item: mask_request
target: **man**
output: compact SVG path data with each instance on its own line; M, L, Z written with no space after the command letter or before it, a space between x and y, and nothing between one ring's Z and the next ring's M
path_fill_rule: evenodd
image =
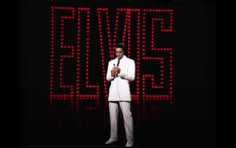
M111 83L109 90L109 95L108 99L109 103L110 125L110 137L106 144L111 144L117 141L118 139L118 123L118 105L120 106L122 113L124 121L125 130L127 143L126 142L126 147L132 147L134 143L133 132L133 121L131 109L131 96L129 84L129 81L134 81L135 77L135 61L125 56L126 47L122 43L118 43L115 48L115 50L116 58L110 61L109 60L108 67L106 77L107 81L110 81Z

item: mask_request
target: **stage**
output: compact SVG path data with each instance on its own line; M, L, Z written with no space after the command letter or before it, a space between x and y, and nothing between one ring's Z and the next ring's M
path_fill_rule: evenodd
M20 125L19 144L24 147L124 147L126 142L123 121L120 113L119 118L119 141L113 145L108 146L104 144L109 137L110 126L109 122L108 97L110 83L106 79L107 63L114 58L114 45L118 42L122 42L127 45L127 57L134 59L136 66L136 79L130 83L132 98L132 110L134 122L135 147L144 147L153 146L162 148L171 147L191 148L208 147L214 147L216 143L216 123L215 118L216 100L216 48L215 41L216 31L215 17L216 6L215 1L195 1L191 2L183 0L169 1L131 1L109 2L101 1L97 3L91 0L87 1L65 0L31 1L25 0L20 3L20 41L21 45L20 56Z

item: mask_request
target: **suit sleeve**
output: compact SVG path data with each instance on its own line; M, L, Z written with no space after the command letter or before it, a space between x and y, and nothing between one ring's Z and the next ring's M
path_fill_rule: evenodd
M108 64L107 72L106 77L107 82L108 81L112 81L114 78L115 77L111 76L112 65L110 61Z
M135 68L136 70L135 65L135 61L133 60L131 60L128 66L128 71L126 72L122 72L122 69L121 72L117 75L120 76L122 78L126 79L130 81L134 81L135 79L135 72L136 72Z

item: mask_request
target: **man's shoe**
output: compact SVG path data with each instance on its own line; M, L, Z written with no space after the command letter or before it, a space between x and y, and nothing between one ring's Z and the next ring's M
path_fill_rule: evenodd
M108 142L107 140L105 144L112 144L118 141L115 139L109 139Z
M134 140L129 140L128 142L127 140L126 147L132 147L134 142L132 141Z

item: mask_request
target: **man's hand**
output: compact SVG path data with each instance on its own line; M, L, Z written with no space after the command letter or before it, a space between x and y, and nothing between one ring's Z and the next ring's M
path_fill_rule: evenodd
M113 68L111 71L111 75L114 76L116 75L116 70Z
M120 74L120 68L118 67L114 67L118 75L119 72Z
M111 71L111 75L114 76L118 74L119 72L120 74L120 68L118 67L114 67Z

